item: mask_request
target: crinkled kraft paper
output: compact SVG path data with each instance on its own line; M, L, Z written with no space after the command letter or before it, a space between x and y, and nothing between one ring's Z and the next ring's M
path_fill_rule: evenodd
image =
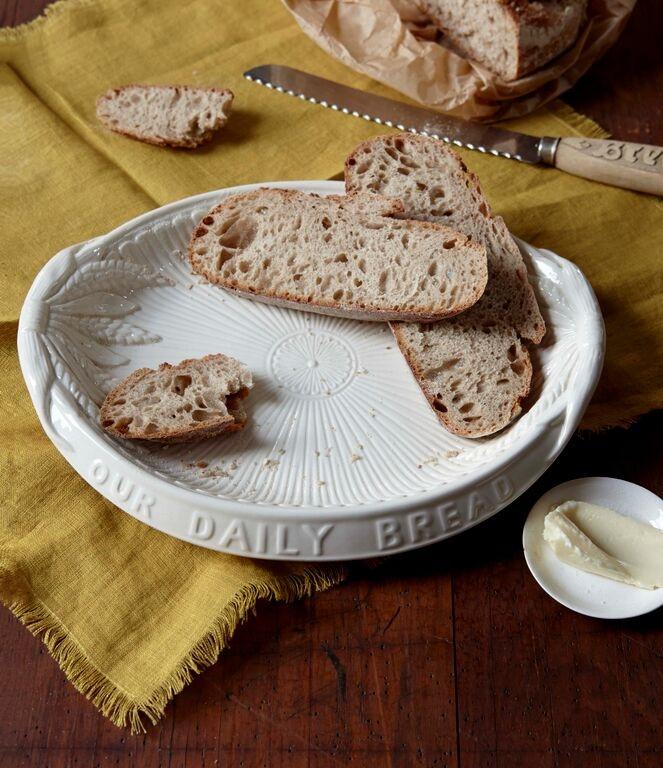
M589 0L587 19L575 44L548 65L518 80L506 82L480 65L463 58L433 39L436 35L407 0L283 0L304 32L330 54L352 68L431 108L468 119L487 121L518 116L531 112L568 89L616 41L637 0Z

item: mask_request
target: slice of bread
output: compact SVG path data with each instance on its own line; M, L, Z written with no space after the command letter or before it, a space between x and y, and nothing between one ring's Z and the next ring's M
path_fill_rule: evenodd
M198 441L243 428L247 418L241 402L252 386L252 377L248 368L233 358L216 353L199 359L187 359L176 365L162 364L158 369L140 368L115 387L106 397L100 411L100 418L103 428L115 437L146 440L164 443L176 443Z
M208 89L180 86L126 85L122 87L110 90L98 99L96 111L98 119L111 130L154 145L187 148L194 148L210 139L215 131L224 126L227 121L234 95L230 90Z
M473 305L482 296L487 280L486 249L456 231L438 224L392 218L404 211L400 202L368 194L322 197L291 190L265 189L228 197L205 216L194 231L188 251L192 270L214 283L258 300L315 312L367 320L413 320L424 322L454 315Z
M529 353L513 329L475 323L457 323L450 321L444 329L438 324L394 324L393 329L398 344L424 393L445 427L455 434L468 437L480 437L492 434L509 424L521 412L521 402L529 393L532 369Z
M413 0L438 28L444 32L445 37L459 53L478 62L507 81L522 77L549 62L573 44L578 36L585 14L588 0Z
M545 325L529 282L522 256L501 218L493 215L474 175L469 172L460 157L441 142L409 134L397 134L375 138L358 146L346 161L346 187L349 194L363 190L401 199L407 217L445 223L464 232L487 247L489 280L483 296L471 309L455 318L425 326L396 324L392 326L399 345L426 396L444 425L454 433L470 437L489 435L501 429L520 413L522 401L529 392L532 370L529 354L520 338L539 343L545 332Z

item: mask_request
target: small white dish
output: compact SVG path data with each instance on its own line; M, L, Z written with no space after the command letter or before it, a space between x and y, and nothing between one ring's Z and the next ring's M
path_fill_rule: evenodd
M610 619L621 619L643 615L663 606L663 589L647 590L579 570L560 561L543 538L544 517L555 506L568 500L581 501L609 508L621 514L663 530L663 500L645 488L623 480L604 477L578 478L557 486L542 496L532 509L526 521L523 532L523 546L526 561L532 574L544 591L567 608L590 617Z

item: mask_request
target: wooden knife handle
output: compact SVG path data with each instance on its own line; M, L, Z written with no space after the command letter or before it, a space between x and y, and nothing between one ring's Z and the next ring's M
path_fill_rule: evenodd
M574 137L559 139L553 158L554 166L569 173L589 179L624 188L656 195L663 196L663 147L611 140Z

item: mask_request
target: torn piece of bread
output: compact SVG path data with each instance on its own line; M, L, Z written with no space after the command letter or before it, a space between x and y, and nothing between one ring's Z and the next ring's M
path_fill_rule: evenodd
M115 387L106 397L100 411L100 418L103 428L116 437L147 440L163 443L176 443L198 441L243 428L247 417L241 401L247 396L252 385L252 376L247 367L233 358L217 353L198 359L187 359L176 365L162 364L158 369L140 368Z
M486 253L483 245L470 242L465 235L438 224L392 218L404 211L400 202L369 194L321 197L292 190L264 189L228 197L205 216L194 231L188 251L192 270L214 283L260 301L321 313L374 321L399 320L431 321L456 314L473 305L482 295L487 280Z
M506 81L515 80L545 65L573 44L578 36L586 12L587 0L412 0L444 34L454 48L463 55L483 65Z
M457 317L429 325L394 324L392 328L401 349L424 393L444 425L454 433L470 437L489 435L503 428L520 413L522 401L529 392L532 370L529 354L521 339L539 343L545 332L545 326L519 250L501 218L493 215L474 175L469 172L460 157L441 142L408 133L379 137L359 145L346 161L346 186L348 193L363 190L394 197L402 201L407 217L445 223L464 232L487 247L489 279L484 295L472 308Z
M188 86L128 85L110 90L98 99L96 111L98 119L111 130L154 145L186 148L194 148L209 140L215 132L226 124L233 99L233 93L228 90L196 88Z

